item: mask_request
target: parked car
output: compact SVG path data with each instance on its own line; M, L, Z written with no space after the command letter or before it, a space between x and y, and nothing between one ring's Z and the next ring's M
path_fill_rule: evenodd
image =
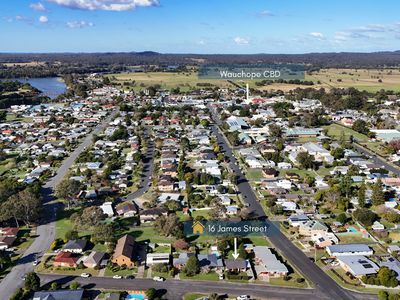
M224 274L220 274L219 276L219 280L223 280L224 278Z
M39 263L38 259L37 261L36 259L33 263L33 266L37 266Z
M243 300L250 299L250 296L248 295L241 295L236 298L238 300Z
M153 280L158 282L162 282L165 281L165 278L159 276L155 276L154 278L153 276Z
M120 275L115 275L114 274L113 279L122 279L122 276Z
M89 278L91 275L88 273L82 273L80 276L83 278Z

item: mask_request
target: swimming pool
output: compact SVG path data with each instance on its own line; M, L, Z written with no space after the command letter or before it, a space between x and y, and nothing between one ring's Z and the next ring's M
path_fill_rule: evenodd
M348 229L347 230L350 232L354 232L352 233L357 232L358 232L357 229L351 226L350 226L346 228Z
M141 300L145 299L145 296L142 294L128 294L126 298L127 299L143 299Z

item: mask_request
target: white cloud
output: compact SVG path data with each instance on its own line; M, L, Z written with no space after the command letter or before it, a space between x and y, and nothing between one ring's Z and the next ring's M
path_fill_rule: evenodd
M256 14L261 17L270 17L275 15L270 11L266 10L265 10L261 11Z
M325 39L325 37L322 33L318 32L312 32L310 33L309 34L309 35L317 39L321 40Z
M49 21L47 16L40 16L39 18L39 22L42 23L47 23Z
M238 45L248 45L250 43L249 39L241 37L236 37L232 40Z
M43 4L40 2L36 3L34 3L30 4L30 8L36 11L45 12L47 11Z
M93 27L95 25L91 22L83 21L70 21L66 23L66 26L72 29L79 28L89 27Z
M207 43L203 40L200 40L196 42L196 44L200 45L204 45Z
M32 25L33 21L31 18L25 16L19 15L18 14L15 18L16 21L22 22Z
M159 6L159 0L47 0L50 2L63 6L70 8L76 9L89 10L95 10L118 11L134 10L136 7L140 7Z

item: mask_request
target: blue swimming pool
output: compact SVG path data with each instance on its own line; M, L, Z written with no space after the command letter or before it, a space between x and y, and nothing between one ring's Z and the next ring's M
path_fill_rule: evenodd
M145 296L141 294L128 294L126 298L127 299L145 299Z
M351 232L358 232L357 229L351 226L350 226L346 228L348 229L347 230Z

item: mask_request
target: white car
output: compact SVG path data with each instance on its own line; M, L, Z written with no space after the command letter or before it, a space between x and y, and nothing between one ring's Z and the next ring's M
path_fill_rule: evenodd
M115 275L114 274L113 279L120 279L123 277L120 275Z
M162 282L165 281L165 278L159 276L155 276L154 278L153 276L153 280L158 282Z
M224 274L220 274L219 276L219 280L224 280Z
M37 261L36 259L33 263L33 266L37 266L39 263L38 259Z
M82 273L80 276L83 278L89 278L91 275L88 273Z
M241 295L236 298L238 300L245 300L250 299L250 296L248 295Z

